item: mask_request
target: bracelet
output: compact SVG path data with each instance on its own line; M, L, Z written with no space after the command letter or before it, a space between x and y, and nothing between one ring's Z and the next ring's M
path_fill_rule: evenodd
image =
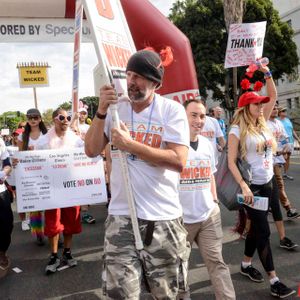
M264 74L264 79L270 79L272 77L272 73L273 72L269 71L265 73Z
M102 114L97 111L96 114L95 114L98 119L104 120L106 118L107 114Z

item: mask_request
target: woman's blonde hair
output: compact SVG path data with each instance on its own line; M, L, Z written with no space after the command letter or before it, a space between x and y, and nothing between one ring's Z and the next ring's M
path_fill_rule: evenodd
M268 127L265 119L263 115L260 115L257 120L257 124L255 127L251 120L251 116L249 108L249 104L245 106L237 109L233 117L233 121L231 125L239 125L240 135L239 150L241 159L246 159L247 150L246 145L246 137L249 135L253 135L259 137L261 141L258 146L257 152L261 155L265 150L265 138L261 139L262 135L261 133L268 133L270 137L271 135L272 149L273 154L276 152L277 144L275 139L272 133Z

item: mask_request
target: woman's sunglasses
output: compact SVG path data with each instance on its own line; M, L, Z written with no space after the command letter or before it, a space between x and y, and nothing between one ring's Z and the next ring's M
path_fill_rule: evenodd
M29 121L34 120L35 121L39 120L40 117L38 116L27 116L27 120Z
M60 114L59 115L55 117L55 119L60 121L61 122L62 122L66 119L69 123L71 120L71 116L64 117L66 116Z

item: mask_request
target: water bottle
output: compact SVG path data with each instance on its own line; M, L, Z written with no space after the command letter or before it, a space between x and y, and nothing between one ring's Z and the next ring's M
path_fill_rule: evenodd
M266 57L264 57L260 59L255 62L255 63L259 69L260 65L262 65L264 67L268 65L269 63L269 59Z
M246 70L246 72L250 72L253 73L261 67L261 65L264 67L269 64L269 59L266 57L262 57L264 58L261 58L257 60L253 63L249 65L249 66Z

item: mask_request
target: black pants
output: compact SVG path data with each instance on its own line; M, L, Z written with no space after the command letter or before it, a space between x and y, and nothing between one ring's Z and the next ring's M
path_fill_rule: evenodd
M251 221L251 226L245 242L245 249L244 254L249 257L253 257L256 249L257 249L260 260L266 272L274 271L274 266L273 261L269 238L270 236L270 230L268 220L268 211L256 210L250 207L245 205L247 212L248 217ZM262 185L256 185L253 184L249 187L256 197L257 196L268 197L270 200L272 196L272 180L266 184Z
M270 199L269 206L270 206L274 221L282 221L283 219L281 210L280 205L279 192L276 179L274 174L272 181L272 196Z
M13 213L11 207L11 200L8 191L7 191L0 193L0 251L2 252L6 252L10 245L11 241L11 235L13 228Z

